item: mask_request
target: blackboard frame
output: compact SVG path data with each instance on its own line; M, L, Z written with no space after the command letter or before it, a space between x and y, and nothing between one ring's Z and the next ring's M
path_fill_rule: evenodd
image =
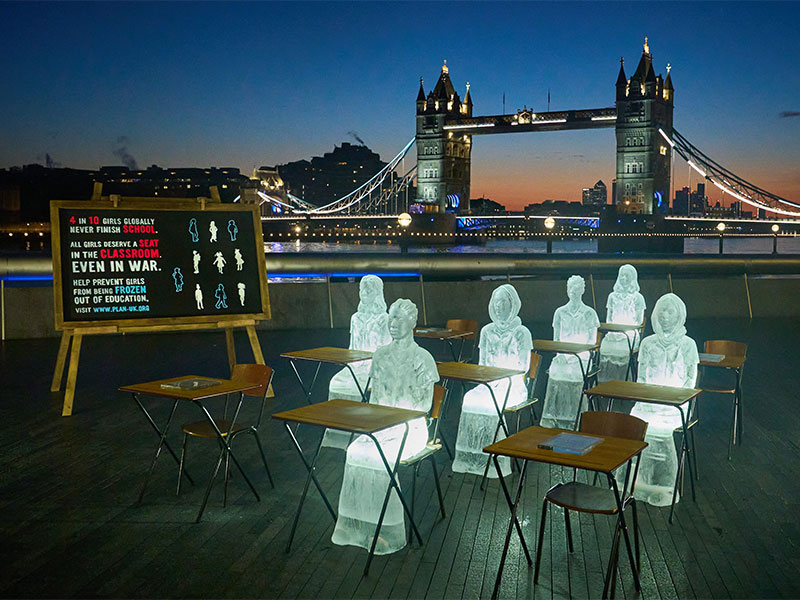
M122 198L117 201L102 200L98 201L51 201L50 208L53 272L54 308L55 330L60 331L67 329L117 326L121 327L163 330L173 325L177 328L187 325L218 327L227 322L234 323L246 320L263 321L271 318L263 240L259 208L254 205L228 204L197 200L171 199L142 199L128 200ZM64 312L62 283L65 277L61 262L61 246L60 213L62 209L97 210L126 212L137 211L158 212L181 211L194 211L198 213L218 212L239 212L251 214L254 231L255 254L258 262L259 285L261 312L247 313L181 316L175 317L151 317L93 320L66 320Z

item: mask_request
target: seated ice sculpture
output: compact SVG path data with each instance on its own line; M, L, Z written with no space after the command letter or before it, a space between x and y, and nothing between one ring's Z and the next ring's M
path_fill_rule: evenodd
M361 280L359 286L359 304L357 310L351 317L349 349L373 352L391 341L388 329L388 317L383 288L383 281L375 275L366 275ZM328 400L336 398L361 401L362 397L353 376L357 378L362 391L366 392L372 360L351 363L352 375L347 366L331 377ZM350 441L351 434L334 430L327 430L323 442L323 446L342 449L346 448Z
M371 370L372 388L370 403L428 412L432 406L434 384L439 378L435 362L430 353L419 346L414 340L413 331L417 321L417 308L409 299L398 299L389 308L389 330L392 340L388 345L378 348L373 357ZM382 506L391 481L374 443L367 435L358 437L347 447L345 467L338 508L338 517L332 537L333 544L358 546L370 550ZM388 554L402 549L406 543L405 515L398 494L392 489L375 548L375 554ZM428 440L427 420L423 417L411 421L401 458L413 457L424 449ZM406 425L399 425L376 433L387 461L393 467L397 459Z
M685 304L676 294L668 293L657 301L652 314L652 325L655 333L642 340L639 353L638 382L677 387L695 387L699 357L695 341L686 335L685 323L687 314ZM671 504L678 467L677 453L672 431L681 426L680 412L673 407L646 403L636 403L630 414L649 422L645 440L649 444L642 453L635 490L635 498L655 506L666 506Z
M583 374L588 367L590 353L586 352L578 356L567 354L557 354L551 362L540 426L573 429L580 405L582 411L585 406L583 395ZM553 337L555 341L591 344L596 342L599 319L594 309L584 304L582 299L585 289L585 281L581 276L573 275L567 281L568 303L556 310L553 319Z
M620 266L617 279L607 301L607 322L616 324L639 325L643 322L646 305L643 295L639 291L637 270L630 264ZM626 332L608 332L603 338L600 348L600 370L598 376L598 381L625 380L628 372L628 366L631 350L638 348L640 342L638 330Z
M489 366L520 370L528 370L532 346L531 332L522 323L518 314L521 307L521 301L514 287L508 283L493 290L488 309L491 322L481 330L479 342L479 364ZM487 456L483 451L484 447L493 443L499 417L496 406L487 387L479 384L464 396L458 431L454 461L452 467L455 472L483 475L487 462ZM523 377L520 373L509 380L505 379L490 384L500 410L506 401L506 407L513 407L525 401L528 395ZM500 465L504 476L510 474L510 458L500 457ZM487 476L497 477L495 469L490 468ZM497 440L505 437L501 428Z

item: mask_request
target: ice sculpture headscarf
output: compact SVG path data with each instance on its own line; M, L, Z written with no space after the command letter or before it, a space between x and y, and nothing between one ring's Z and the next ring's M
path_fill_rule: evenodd
M678 296L673 293L668 293L659 298L653 310L652 317L652 323L657 341L664 347L668 347L677 344L686 334L686 330L685 325L687 313L685 304ZM670 331L664 331L660 316L662 311L669 306L673 307L676 316L674 325Z
M626 264L621 266L618 272L618 276L613 288L613 292L624 294L634 294L639 292L640 288L638 282L638 274L634 266ZM628 273L628 284L624 285L621 279L623 273Z
M359 313L371 315L382 314L387 312L387 307L384 296L383 282L377 275L366 275L361 279L359 287L360 299L357 311ZM362 297L366 294L367 298Z
M504 284L494 290L489 303L489 315L496 328L498 334L503 336L523 323L518 315L521 305L521 301L515 288L509 284ZM501 300L506 299L508 308L505 312L501 312Z

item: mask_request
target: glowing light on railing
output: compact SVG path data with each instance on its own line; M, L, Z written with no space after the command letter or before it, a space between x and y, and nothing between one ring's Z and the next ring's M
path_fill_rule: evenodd
M564 123L568 120L566 119L553 119L549 120L534 121L531 123L537 125L542 124L551 124Z
M446 125L442 128L446 130L464 129L473 128L494 127L496 123L477 123L475 124L449 125Z
M610 115L606 116L592 116L590 120L595 121L616 120L616 115Z
M690 160L688 160L687 163L702 176L705 178L708 177L707 174L694 163Z

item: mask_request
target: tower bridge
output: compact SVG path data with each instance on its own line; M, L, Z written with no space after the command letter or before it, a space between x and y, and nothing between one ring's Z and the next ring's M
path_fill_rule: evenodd
M540 112L525 108L512 114L475 116L469 82L463 100L454 87L445 61L435 85L427 94L421 77L416 102L416 135L385 167L366 182L345 196L322 206L313 206L274 186L275 178L262 178L262 188L248 194L251 200L263 204L262 214L286 214L310 217L328 215L384 215L407 211L435 213L469 213L473 136L499 134L609 128L615 128L616 150L616 198L617 211L638 214L666 214L671 196L671 166L675 152L705 179L728 194L749 205L784 215L800 217L800 204L770 193L726 169L692 144L673 127L674 89L668 63L665 77L656 71L646 37L641 56L633 74L628 78L621 58L616 84L615 106L608 107ZM415 165L409 156L415 145L417 157Z

